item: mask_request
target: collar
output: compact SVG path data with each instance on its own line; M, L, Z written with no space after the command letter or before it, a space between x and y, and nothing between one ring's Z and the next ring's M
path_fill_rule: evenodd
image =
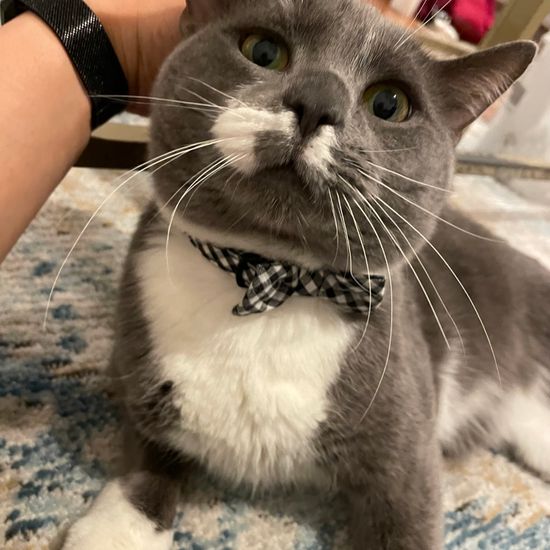
M356 275L334 271L329 269L310 270L290 263L268 259L256 254L229 248L223 248L189 237L191 243L200 251L203 256L225 271L234 274L238 286L246 290L242 301L233 308L233 314L239 316L261 313L280 307L285 301L293 295L316 297L330 300L346 311L367 315L380 304L384 293L385 277L378 275Z

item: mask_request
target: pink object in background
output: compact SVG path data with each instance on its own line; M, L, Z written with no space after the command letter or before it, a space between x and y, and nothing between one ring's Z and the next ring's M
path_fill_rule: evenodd
M428 20L432 13L439 9L444 8L451 18L453 25L462 39L474 43L478 43L491 27L494 21L495 11L495 0L427 0L421 4L416 17L423 21Z

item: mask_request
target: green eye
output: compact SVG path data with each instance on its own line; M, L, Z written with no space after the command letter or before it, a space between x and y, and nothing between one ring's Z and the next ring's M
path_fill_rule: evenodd
M267 69L281 71L285 69L288 64L289 55L286 47L275 39L265 36L257 34L253 34L246 37L241 46L241 50L245 57L257 65Z
M411 109L409 100L407 96L401 89L394 85L390 84L377 84L368 88L364 94L364 99L371 114L381 119L393 122L403 122L409 117Z

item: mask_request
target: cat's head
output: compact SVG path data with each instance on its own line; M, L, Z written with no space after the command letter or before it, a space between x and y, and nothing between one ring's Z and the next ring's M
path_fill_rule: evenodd
M500 95L524 71L534 55L535 46L527 41L506 45L453 61L436 61L423 52L409 33L386 22L376 11L361 0L189 0L182 22L185 39L167 61L157 82L155 95L182 103L159 103L152 109L152 156L176 151L154 175L158 203L169 218L172 214L176 224L196 237L289 260L344 269L351 255L355 272L366 271L365 253L372 271L385 270L386 258L390 263L409 253L422 242L421 234L430 237L437 216L446 198L453 168L454 146L463 129ZM195 150L177 158L180 148L197 143Z

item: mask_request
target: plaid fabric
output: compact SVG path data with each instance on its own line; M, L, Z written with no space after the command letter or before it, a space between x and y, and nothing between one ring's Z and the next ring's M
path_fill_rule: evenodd
M348 311L355 313L368 314L370 310L377 307L382 300L385 281L383 276L354 275L346 273L337 273L326 269L311 271L299 266L264 258L256 254L225 248L219 248L209 243L205 243L190 237L191 243L201 252L203 256L214 263L223 270L235 274L237 284L246 291L242 302L233 308L233 314L239 316L265 312L279 307L293 294L326 298L334 302Z

